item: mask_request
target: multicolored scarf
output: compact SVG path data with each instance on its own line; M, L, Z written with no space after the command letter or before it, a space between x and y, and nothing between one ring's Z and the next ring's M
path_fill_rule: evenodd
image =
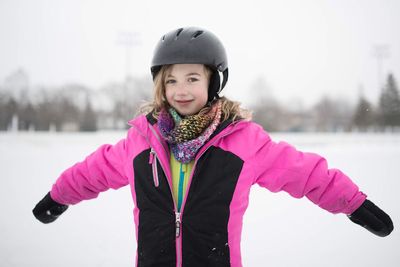
M197 152L200 148L210 137L220 123L221 115L221 101L218 101L213 104L210 110L204 114L198 114L181 117L174 108L170 108L168 111L164 109L160 111L157 124L163 138L170 144L173 155L178 161L186 164L193 160Z

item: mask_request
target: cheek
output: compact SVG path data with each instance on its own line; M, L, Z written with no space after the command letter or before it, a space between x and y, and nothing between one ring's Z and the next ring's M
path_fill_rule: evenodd
M198 98L200 98L203 105L203 106L207 103L208 97L207 91L201 95L202 96Z
M165 96L168 102L171 102L169 101L173 98L173 94L172 90L171 90L167 88L165 90Z
M203 101L201 102L207 103L208 97L208 87L204 86L199 91L198 97Z

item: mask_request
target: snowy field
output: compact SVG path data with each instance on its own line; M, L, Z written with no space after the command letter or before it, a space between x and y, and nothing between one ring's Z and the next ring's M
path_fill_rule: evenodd
M400 174L400 135L388 134L279 134L272 134L273 140L284 140L304 151L312 151L325 156L331 167L336 167L347 173L374 202L390 214L395 224L395 230L388 238L377 237L351 222L343 215L333 215L319 208L306 199L294 199L284 192L272 193L255 185L252 191L249 208L245 216L242 243L243 264L247 267L303 267L323 266L342 267L375 266L400 267L400 232L396 228L400 221ZM1 169L0 202L0 267L23 266L67 267L74 266L134 266L136 245L135 241L131 198L128 186L117 191L111 190L102 194L97 199L74 205L53 224L45 225L38 222L31 213L32 208L48 191L60 172L77 161L103 143L113 143L124 136L125 132L75 133L4 133L0 134L0 165Z

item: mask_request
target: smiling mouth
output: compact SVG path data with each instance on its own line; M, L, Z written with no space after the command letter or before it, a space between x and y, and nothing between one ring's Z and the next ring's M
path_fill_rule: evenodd
M180 104L184 104L192 102L194 100L176 100L176 102Z

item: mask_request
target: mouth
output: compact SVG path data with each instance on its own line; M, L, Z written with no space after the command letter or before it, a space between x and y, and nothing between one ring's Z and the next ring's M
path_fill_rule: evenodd
M193 101L194 100L176 100L174 101L178 103L179 104L183 104L181 105L187 104Z

